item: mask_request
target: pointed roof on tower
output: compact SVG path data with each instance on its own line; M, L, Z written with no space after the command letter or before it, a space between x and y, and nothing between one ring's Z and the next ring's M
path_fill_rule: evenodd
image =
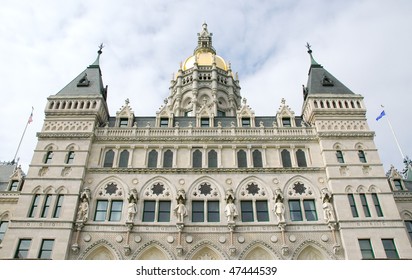
M97 59L83 71L68 84L55 95L60 96L65 96L69 97L76 96L103 96L106 100L107 89L103 86L102 75L99 63L100 56L102 53L103 43L99 47Z
M336 78L314 59L312 53L311 47L308 42L306 46L308 48L308 52L310 56L311 63L308 75L308 80L306 90L305 88L307 94L354 94L352 91Z

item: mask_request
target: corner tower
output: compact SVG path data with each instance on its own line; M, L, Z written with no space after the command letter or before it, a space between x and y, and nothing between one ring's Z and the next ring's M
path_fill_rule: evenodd
M200 113L206 114L210 117L219 116L236 116L236 112L241 106L240 86L237 77L232 72L231 65L225 61L222 57L218 56L212 44L212 34L208 31L206 23L203 23L201 32L197 34L198 38L198 44L194 51L193 55L189 56L181 65L176 75L173 76L170 87L170 94L163 109L168 116L195 116Z

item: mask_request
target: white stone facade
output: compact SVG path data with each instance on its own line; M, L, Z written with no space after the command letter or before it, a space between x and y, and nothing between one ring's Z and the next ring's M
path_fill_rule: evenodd
M308 84L304 91L302 116L296 116L283 99L275 116L258 117L241 97L239 81L228 63L216 55L210 35L204 23L195 52L181 67L170 85L170 93L161 109L152 117L136 117L127 99L115 116L109 116L106 101L107 91L101 80L99 58L60 92L48 98L44 123L23 188L7 202L2 198L0 205L0 219L10 221L0 247L0 259L18 258L18 252L24 258L79 259L231 259L364 259L358 240L369 240L375 258L388 258L381 240L393 240L399 258L412 259L411 244L396 205L374 142L374 132L370 131L365 117L366 109L361 96L350 91L312 59ZM313 84L320 70L325 72L318 83L338 91L322 92ZM233 199L235 214L224 211ZM180 201L179 215L174 215ZM50 249L43 241L49 241Z

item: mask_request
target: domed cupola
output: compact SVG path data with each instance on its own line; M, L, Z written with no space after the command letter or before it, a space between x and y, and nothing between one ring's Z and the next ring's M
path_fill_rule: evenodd
M240 88L237 76L232 73L231 65L225 61L222 57L218 56L212 44L212 34L208 31L206 23L203 23L201 32L197 34L198 38L198 43L193 54L182 63L178 72L172 79L170 89L170 94L166 106L162 107L163 114L178 116L195 116L206 108L210 115L209 117L218 116L235 116L237 111L240 107L241 103Z

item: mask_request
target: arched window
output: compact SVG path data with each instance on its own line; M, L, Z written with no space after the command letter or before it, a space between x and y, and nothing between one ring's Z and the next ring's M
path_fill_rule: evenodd
M164 152L163 163L163 167L166 168L171 168L173 165L173 152L171 150L167 150Z
M366 157L364 151L360 150L358 152L358 156L361 163L365 163L367 162Z
M149 152L148 159L148 168L156 168L157 166L158 156L158 152L156 150L152 150Z
M253 162L253 167L263 167L262 157L262 153L258 150L254 150L252 154Z
M0 244L3 239L8 227L9 221L0 221Z
M128 167L129 153L129 151L125 150L123 150L120 154L119 163L119 167L123 168Z
M243 150L239 150L237 153L237 157L238 167L241 168L247 167L247 161L246 152Z
M52 160L54 152L53 154L53 151L49 150L46 154L45 156L44 163L46 164L50 164Z
M106 152L104 162L104 166L102 167L111 167L113 166L114 156L114 151L110 149Z
M306 157L305 156L305 152L303 150L299 149L296 152L297 163L299 167L307 167Z
M74 160L75 154L75 152L71 150L71 152L70 150L67 154L66 160L66 164L72 164Z
M208 153L208 167L211 168L217 168L217 152L214 150L210 150Z
M288 150L284 149L284 151L283 149L281 153L282 163L283 167L292 167L291 159L290 154L290 152Z
M344 159L343 154L341 150L337 150L336 152L336 156L338 163L344 163Z
M192 163L192 167L195 168L201 168L202 166L202 152L198 149L196 149L193 153Z

